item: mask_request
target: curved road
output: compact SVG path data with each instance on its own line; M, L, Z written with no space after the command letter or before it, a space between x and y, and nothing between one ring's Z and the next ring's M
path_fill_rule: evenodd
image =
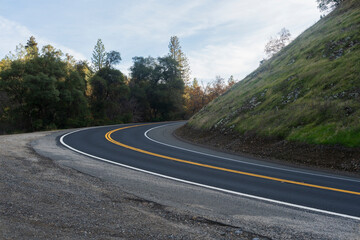
M161 127L170 123L153 123L149 124L136 124L100 127L79 130L65 134L60 138L60 142L68 148L99 160L104 161L176 180L206 187L229 193L295 207L310 211L314 211L353 219L360 220L360 180L352 178L300 170L267 163L255 163L250 159L241 162L235 158L225 158L221 156L210 155L171 146L166 143L153 140L147 135L151 129ZM179 122L169 124L184 124Z

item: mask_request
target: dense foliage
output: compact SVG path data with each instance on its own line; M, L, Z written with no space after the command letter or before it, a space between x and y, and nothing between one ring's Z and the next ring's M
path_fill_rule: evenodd
M6 133L52 129L128 122L176 120L189 117L214 98L224 92L228 87L220 77L213 83L209 84L205 87L200 87L195 79L193 84L189 84L189 66L185 54L182 52L178 38L175 36L170 39L169 54L163 57L154 58L134 57L130 79L120 71L113 67L121 62L120 52L114 51L107 52L100 38L97 42L92 53L92 67L85 61L76 62L72 56L63 53L50 45L45 46L40 50L34 37L30 37L25 46L18 45L14 54L12 53L0 61L0 133Z
M23 130L30 131L60 127L83 125L89 117L89 112L87 108L87 103L85 95L86 85L85 79L81 77L81 73L76 66L66 61L61 59L62 54L49 45L44 47L41 53L38 52L36 43L32 37L25 48L27 53L24 57L9 61L7 68L0 72L0 88L6 100L2 102L2 114L1 118L3 125L7 126L9 130Z
M166 57L160 57L156 59L149 57L148 58L138 57L133 58L134 64L131 68L131 74L130 87L132 91L132 98L136 101L137 105L136 109L141 109L141 114L137 114L138 119L143 121L154 120L183 119L184 114L183 103L184 83L181 77L181 72L177 61L167 55Z
M99 123L116 122L127 122L131 121L131 116L129 110L125 107L129 97L129 88L125 81L125 76L118 70L107 67L100 69L90 80L91 90L92 88L92 93L90 97L90 101L91 111L94 117Z

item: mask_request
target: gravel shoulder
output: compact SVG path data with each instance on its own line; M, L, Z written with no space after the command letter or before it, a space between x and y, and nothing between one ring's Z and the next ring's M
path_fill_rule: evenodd
M57 138L66 131L59 131L0 136L0 222L0 238L5 239L164 239L338 239L360 239L360 223L357 221L303 211L202 188L169 180L100 162L73 152L58 145ZM171 130L164 130L154 135L163 136L167 135Z

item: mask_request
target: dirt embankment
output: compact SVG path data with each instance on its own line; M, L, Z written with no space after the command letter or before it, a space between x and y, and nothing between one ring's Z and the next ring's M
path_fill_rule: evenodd
M313 167L318 167L326 170L339 171L348 174L360 176L360 148L348 148L340 146L335 146L313 145L302 143L297 143L283 140L267 138L262 138L253 134L241 135L234 133L222 133L218 131L205 131L194 129L185 125L175 131L175 135L180 138L190 142L234 153L245 154L265 159L269 159L287 164L287 163Z
M33 133L31 134L24 134L0 136L0 239L7 239L159 239L251 239L255 238L266 239L255 234L243 231L237 228L208 220L205 218L145 200L120 190L117 186L74 170L62 167L49 159L41 157L34 152L30 146L29 142L49 133Z

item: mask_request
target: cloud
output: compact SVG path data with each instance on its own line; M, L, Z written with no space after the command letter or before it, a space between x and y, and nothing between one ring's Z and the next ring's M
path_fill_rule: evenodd
M222 1L203 0L201 1L142 1L140 6L137 0L128 5L125 12L118 21L122 24L115 24L110 28L114 31L123 33L123 44L138 52L136 55L146 56L154 53L158 56L166 53L170 36L175 35L179 36L183 50L188 57L192 71L192 77L196 77L207 81L213 79L217 74L226 77L232 75L241 79L257 67L264 54L263 52L265 44L270 36L274 35L284 27L288 28L293 35L297 35L307 27L314 23L314 16L318 17L315 0L306 1L290 0L286 1L280 0L265 1L261 0L243 1L232 0ZM131 63L128 59L121 69L126 72Z
M227 78L231 75L240 80L246 76L251 70L256 68L259 64L259 60L261 57L262 53L259 54L259 47L261 50L263 46L261 43L248 41L244 41L241 43L230 43L219 45L207 45L199 51L193 51L188 54L193 77L196 77L201 80L208 81L215 78L218 75Z
M14 51L17 45L21 43L21 44L25 45L30 36L34 36L40 47L40 48L45 45L49 44L60 50L73 56L78 60L85 60L86 58L84 55L72 49L57 43L52 42L42 37L39 37L24 26L13 21L11 21L1 16L0 17L0 40L1 44L0 53L0 59L6 56L10 51Z
M64 54L67 53L74 57L77 60L87 60L87 59L83 54L76 51L72 49L57 43L54 43L50 41L43 38L39 38L38 41L39 44L43 46L49 44L55 47L56 48L61 50Z
M30 37L31 33L27 28L0 16L0 40L1 44L0 53L0 58L2 58L9 53L10 50L14 50L17 44L24 42L24 40Z
M192 76L207 81L214 79L217 74L227 78L231 75L240 80L257 68L260 60L264 57L264 46L271 36L275 35L284 27L289 28L294 38L318 20L319 16L315 1L303 1L300 3L294 0L283 1L279 0L268 1L256 0L254 1L221 1L221 4L216 5L210 7L209 11L204 11L193 20L198 23L202 21L201 27L197 27L198 31L193 31L189 38L198 34L203 35L201 39L202 43L195 49L191 49L187 52L192 70ZM216 21L210 21L199 20L196 18L203 19L216 19Z
M267 41L284 27L288 28L293 36L296 36L318 20L319 16L315 0L228 0L224 1L210 0L185 0L179 1L157 0L135 0L131 1L107 0L102 3L100 9L98 1L81 0L77 1L65 0L60 2L43 0L41 4L23 0L23 8L19 9L9 2L3 5L2 18L0 15L0 38L1 42L0 57L15 49L16 44L21 43L25 44L27 39L33 34L41 45L50 44L72 55L78 59L90 59L92 50L98 38L102 39L107 50L115 50L120 52L124 61L118 66L123 72L128 73L128 69L132 64L132 56L162 56L168 53L168 43L171 36L178 35L184 53L188 56L193 76L207 81L213 79L217 74L226 77L233 75L237 78L241 79L255 69L264 55L263 50Z

